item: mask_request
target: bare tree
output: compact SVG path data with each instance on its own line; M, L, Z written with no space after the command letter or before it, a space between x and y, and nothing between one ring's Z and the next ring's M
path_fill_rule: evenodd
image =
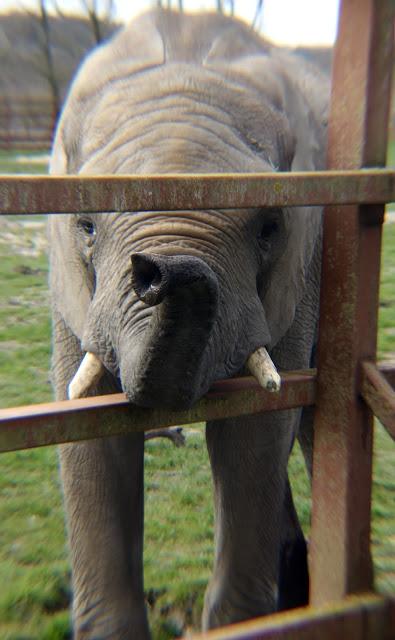
M215 0L214 4L217 12L223 14L227 13L229 15L234 16L236 12L236 0ZM264 0L257 0L254 17L251 24L254 28L258 26L263 10ZM155 4L159 8L166 6L167 9L171 9L173 5L172 0L156 0ZM188 9L188 2L184 2L184 0L178 0L177 7L178 11L182 12L186 9ZM87 3L87 0L83 1Z
M50 87L52 98L53 113L56 120L60 112L61 103L58 77L57 77L52 50L51 33L50 22L47 9L46 0L39 0L40 15L40 19L43 36L43 46L47 69L47 79Z
M252 24L252 27L255 28L258 24L260 18L261 18L263 10L264 2L263 0L257 0L256 9L254 17Z
M10 47L5 34L1 33L5 41L3 44L0 37L0 44L2 45L0 49L0 67L2 70L0 77L0 149L8 149L12 147L12 135L13 121L12 102L14 102L11 97L13 88L12 77L8 72L10 67Z
M51 34L51 24L47 0L37 0L37 10L32 10L24 9L28 14L36 26L37 36L37 55L28 61L30 64L40 76L44 78L49 88L51 99L53 117L55 121L60 113L61 101L59 81L54 62L52 41Z
M227 14L233 16L237 13L237 5L236 0L213 0L213 4L217 12L223 14ZM255 12L251 24L252 28L258 28L260 19L262 17L264 5L264 0L256 0ZM175 4L172 0L152 0L151 4L153 4L160 8L166 7L168 9L172 9ZM184 2L184 0L178 0L176 7L182 13L184 9L188 10L188 1Z
M100 9L98 0L81 0L81 4L90 22L95 42L98 44L103 41L106 34L104 26L112 21L114 10L114 0L107 0L103 5L101 11Z

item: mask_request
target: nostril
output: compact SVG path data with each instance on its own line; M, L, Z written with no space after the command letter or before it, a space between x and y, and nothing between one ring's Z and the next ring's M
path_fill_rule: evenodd
M132 263L132 286L138 297L143 301L151 305L159 304L164 297L165 280L164 273L155 261L149 256L137 253L132 255L131 259Z
M217 300L218 286L216 276L208 265L197 257L182 255L169 256L160 254L133 253L131 257L132 267L132 286L139 299L149 306L159 305L167 296L199 296L204 290L206 295L214 300Z

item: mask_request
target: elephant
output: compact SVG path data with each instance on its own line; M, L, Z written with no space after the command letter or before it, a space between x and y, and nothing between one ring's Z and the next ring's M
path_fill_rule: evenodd
M188 408L203 396L215 381L245 374L249 368L270 392L278 390L279 371L307 368L314 362L319 307L321 236L321 210L315 206L236 210L152 211L58 214L49 215L50 275L53 322L53 378L57 399L124 391L130 402L143 407ZM213 13L187 14L157 8L141 15L86 57L74 80L57 127L50 167L52 175L152 174L303 171L324 169L329 82L314 66L288 50L271 44L238 19ZM295 409L207 422L206 439L213 480L215 530L213 571L205 594L202 627L209 629L306 603L308 596L307 548L294 506L286 465L295 439L300 437L308 467L311 471L312 412ZM60 462L72 571L74 635L78 639L149 638L143 583L143 433L60 445Z

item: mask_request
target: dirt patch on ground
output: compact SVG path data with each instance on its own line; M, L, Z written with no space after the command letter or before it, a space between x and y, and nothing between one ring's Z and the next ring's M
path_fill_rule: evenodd
M37 258L47 253L48 241L47 243L46 224L45 220L17 220L7 217L3 217L1 221L0 232L0 245L5 245L12 248L14 253L23 256Z

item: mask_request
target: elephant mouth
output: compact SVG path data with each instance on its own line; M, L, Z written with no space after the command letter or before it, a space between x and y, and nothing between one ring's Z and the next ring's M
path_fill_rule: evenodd
M68 389L68 395L69 399L75 399L88 396L90 391L99 381L104 374L106 370L99 357L91 352L87 352L84 357L74 377L70 383ZM261 347L256 350L247 358L246 365L247 369L265 391L278 393L281 386L281 378L272 360L265 347Z
M153 309L149 325L136 345L126 334L120 345L120 377L124 391L131 402L140 406L179 409L188 408L208 390L213 381L207 373L207 357L214 326L218 320L218 283L216 275L204 261L199 258L186 255L169 256L165 255L136 253L132 257L132 287L140 300ZM104 373L105 368L99 357L88 351L69 386L69 399L86 396ZM277 392L280 388L280 377L267 351L263 345L246 356L246 367L266 391Z

